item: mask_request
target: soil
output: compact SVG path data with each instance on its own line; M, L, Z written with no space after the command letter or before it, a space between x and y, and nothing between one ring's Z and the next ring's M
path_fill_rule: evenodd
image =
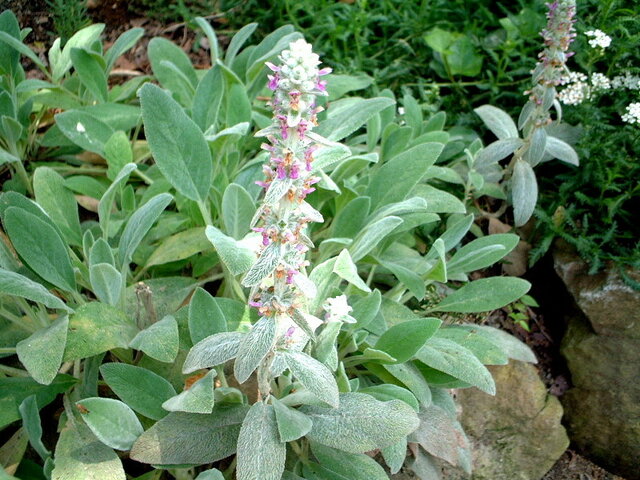
M552 259L548 257L542 260L524 276L534 285L530 294L540 303L540 308L527 308L530 332L517 325L504 310L493 312L487 320L487 324L501 328L511 333L531 347L539 360L537 368L550 393L559 397L571 386L571 379L565 363L560 353L560 344L565 328L564 320L567 309L575 308L573 300L553 270ZM151 70L146 53L148 42L158 35L175 42L188 54L196 68L208 68L210 64L207 40L184 23L165 24L155 20L137 15L129 11L126 0L94 0L89 2L89 13L93 23L106 23L103 40L106 49L126 30L136 27L142 27L146 30L143 38L116 63L114 70L116 75L150 74ZM0 0L0 11L9 8L16 14L21 26L34 29L26 40L46 63L46 53L54 38L52 18L45 0ZM542 480L625 480L602 469L572 449L568 449ZM206 18L212 22L217 31L224 30L225 18L214 11ZM39 73L35 68L28 71L28 77L38 77ZM224 47L229 41L223 36L219 40ZM30 67L27 61L25 67Z

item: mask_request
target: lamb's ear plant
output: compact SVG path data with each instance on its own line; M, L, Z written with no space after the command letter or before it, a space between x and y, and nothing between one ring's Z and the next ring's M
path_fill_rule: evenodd
M532 73L532 88L526 92L530 98L521 111L516 124L506 112L494 106L486 105L476 108L476 112L498 140L479 151L475 156L469 154L469 176L481 174L474 186L480 190L483 183L500 183L507 189L509 201L514 210L514 222L516 226L523 226L532 215L538 199L538 183L533 169L540 163L554 158L575 166L579 163L577 154L571 145L561 138L563 132L558 128L563 116L556 89L569 73L566 62L571 53L569 47L575 36L573 25L576 8L575 0L558 0L548 4L547 26L541 33L544 40L544 48ZM498 163L506 157L512 157L504 170ZM556 109L556 120L552 121L551 108Z

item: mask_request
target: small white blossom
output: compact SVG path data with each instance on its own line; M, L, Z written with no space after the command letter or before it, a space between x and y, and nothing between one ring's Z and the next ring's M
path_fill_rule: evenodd
M631 90L640 90L640 76L634 75L627 71L624 75L615 76L612 80L611 83L612 88L617 89L623 88Z
M356 323L355 319L348 314L352 311L352 307L348 305L346 295L341 295L333 298L328 298L323 306L326 313L325 319L327 322L334 321L341 321L347 323Z
M587 77L584 73L572 71L567 74L562 76L560 79L560 85L563 85L571 83L580 82L587 82Z
M85 133L86 131L86 130L83 124L79 122L78 122L76 126L76 131L80 133Z
M627 112L621 116L623 121L632 124L640 124L640 102L632 103L626 107Z
M594 73L591 77L591 85L594 91L600 91L609 90L611 87L611 82L608 77L601 73Z
M563 104L568 105L577 105L581 103L588 98L590 93L588 84L580 81L570 84L558 94L558 98Z
M591 39L587 41L592 48L600 48L604 49L610 46L611 42L611 37L610 37L599 29L587 31L586 30L585 35Z

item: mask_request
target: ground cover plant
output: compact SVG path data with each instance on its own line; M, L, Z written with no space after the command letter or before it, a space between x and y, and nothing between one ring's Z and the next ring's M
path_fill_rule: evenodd
M406 464L421 477L432 471L434 456L470 470L470 450L447 388L476 387L493 395L496 387L485 365L536 360L528 347L497 329L460 322L443 324L440 315L490 311L513 302L529 291L529 283L519 278L493 277L470 281L469 273L500 261L519 241L515 234L485 236L461 245L474 221L467 202L432 185L435 178L452 173L436 163L461 153L465 143L444 128L445 114L425 116L416 99L403 96L404 114L398 116L395 95L388 90L371 99L345 95L363 89L358 76L331 75L294 27L282 26L255 45L247 44L256 24L240 29L223 52L211 26L204 18L194 21L209 39L212 68L197 71L181 49L161 37L148 43L153 78L140 77L110 88L106 80L113 56L135 43L140 31L127 32L119 45L102 54L99 24L78 31L62 49L51 47L50 68L39 62L47 81L31 82L33 89L10 90L25 81L18 55L39 61L23 42L14 15L5 11L0 18L4 97L27 104L22 120L33 132L25 147L8 151L6 164L15 168L16 180L4 182L0 205L3 232L0 261L1 310L0 427L11 436L0 450L6 474L17 478L182 479L383 479ZM5 111L1 125L11 125L11 111ZM364 452L380 453L378 462Z

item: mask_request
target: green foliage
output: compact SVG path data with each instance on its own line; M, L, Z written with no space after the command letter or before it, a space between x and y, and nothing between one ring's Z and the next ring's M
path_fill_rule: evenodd
M63 46L73 34L91 22L87 13L87 0L46 0L47 5L52 15L55 32L61 39L61 43Z

